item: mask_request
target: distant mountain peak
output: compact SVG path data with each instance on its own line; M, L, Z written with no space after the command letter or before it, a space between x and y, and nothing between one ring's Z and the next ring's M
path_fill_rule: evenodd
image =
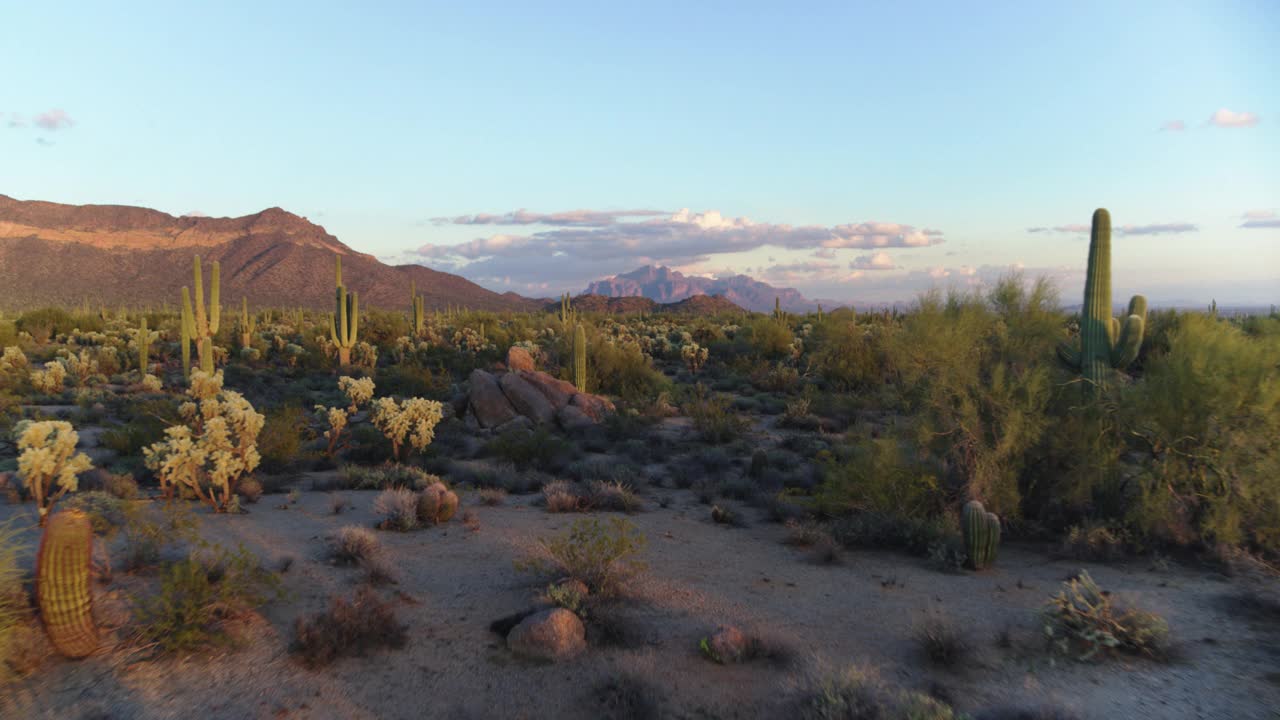
M802 312L814 309L816 305L793 288L778 288L743 274L714 278L691 276L665 266L646 265L629 272L591 283L584 292L607 297L645 297L659 303L678 302L697 295L720 296L741 307L760 312L772 311L776 298L785 310Z

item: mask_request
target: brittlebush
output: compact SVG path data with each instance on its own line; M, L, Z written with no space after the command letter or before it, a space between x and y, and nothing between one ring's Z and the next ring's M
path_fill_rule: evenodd
M196 370L192 374L189 396L191 400L179 408L186 425L175 425L166 430L167 439L144 449L146 466L155 472L166 493L177 487L189 489L218 512L226 512L233 499L238 482L258 466L260 459L256 444L265 420L241 394L222 388L223 377L220 371L212 375Z

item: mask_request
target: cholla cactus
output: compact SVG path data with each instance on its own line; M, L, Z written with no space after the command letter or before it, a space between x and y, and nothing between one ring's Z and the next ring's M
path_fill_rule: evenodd
M702 347L697 344L691 342L681 347L681 356L691 373L697 373L702 367L708 358L709 354L708 349Z
M372 400L375 388L374 381L370 378L362 378L358 379L347 376L339 377L338 385L350 401L349 412L355 413L359 406L363 405Z
M326 454L332 460L345 444L345 431L348 425L349 414L346 409L321 405L316 405L315 410L320 419L328 424L329 429L322 433L327 442Z
M138 385L140 391L153 394L162 392L163 388L161 380L156 375L144 374Z
M3 354L0 358L0 372L20 372L28 370L30 366L29 360L18 346L9 346L4 348Z
M266 419L241 394L222 388L223 378L221 371L215 374L193 371L188 395L192 399L181 406L180 411L187 424L170 427L166 431L167 439L144 449L146 466L157 474L163 489L169 493L178 486L188 489L207 503L217 512L226 512L231 504L239 480L257 467L260 459L255 443Z
M351 357L351 363L359 367L367 368L371 370L376 368L378 352L376 346L364 341L360 341L352 348Z
M18 460L18 474L37 503L41 525L44 525L51 507L63 494L76 490L78 486L77 475L92 468L92 463L86 454L74 452L79 438L70 423L63 421L30 422L20 432L17 445L20 454Z
M374 402L371 419L373 423L392 443L393 455L396 460L401 460L401 447L407 441L413 450L423 451L434 439L434 428L443 416L443 407L440 402L418 398L411 398L399 403L393 398L383 397Z
M86 350L81 350L78 354L69 354L59 359L68 374L75 377L77 386L82 387L89 385L93 376L99 374L99 365L97 359Z
M63 392L66 375L66 367L58 361L51 361L44 364L44 370L31 371L30 377L32 384L37 391L50 395L55 395Z

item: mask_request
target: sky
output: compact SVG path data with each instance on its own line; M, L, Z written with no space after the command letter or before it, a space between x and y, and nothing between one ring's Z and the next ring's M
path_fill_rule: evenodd
M705 275L743 272L816 298L861 302L908 300L926 287L982 285L1013 268L1054 279L1067 303L1079 302L1091 211L1107 206L1115 224L1113 268L1116 295L1142 291L1155 302L1280 304L1280 2L723 2L89 3L0 1L4 78L0 85L0 192L20 199L140 205L172 213L235 217L276 205L310 218L356 249L396 263L415 262L458 273L496 290L548 297L651 262Z

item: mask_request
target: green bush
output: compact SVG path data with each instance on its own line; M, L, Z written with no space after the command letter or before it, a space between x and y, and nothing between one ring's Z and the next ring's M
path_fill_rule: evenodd
M645 537L630 521L618 518L611 519L607 524L593 518L584 518L575 522L566 534L541 540L538 546L539 554L518 563L516 568L541 574L552 574L582 581L592 592L606 594L617 590L622 581L641 568L642 564L631 558L645 548Z
M170 564L163 570L158 595L139 600L136 612L141 638L155 643L164 651L190 651L227 638L222 623L229 618L262 605L281 593L279 578L262 568L258 559L241 546L234 552L215 546Z
M1148 361L1143 379L1120 394L1117 422L1151 458L1141 469L1126 520L1141 533L1159 540L1179 544L1201 543L1245 544L1273 551L1280 550L1280 408L1280 337L1251 337L1230 324L1207 316L1191 313L1181 318L1178 328L1170 334L1168 351Z
M260 471L267 473L278 473L296 469L303 457L303 443L310 439L310 417L298 405L283 405L267 412L263 428L258 437L257 446L261 458Z

